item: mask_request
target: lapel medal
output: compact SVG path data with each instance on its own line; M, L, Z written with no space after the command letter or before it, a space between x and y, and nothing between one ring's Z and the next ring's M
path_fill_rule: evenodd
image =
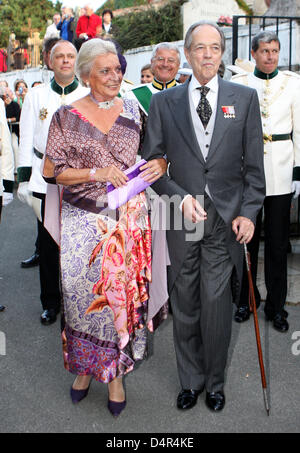
M222 110L224 115L224 118L235 118L235 111L234 106L222 106Z
M41 120L45 120L47 117L48 113L47 108L41 108L39 114L39 119Z

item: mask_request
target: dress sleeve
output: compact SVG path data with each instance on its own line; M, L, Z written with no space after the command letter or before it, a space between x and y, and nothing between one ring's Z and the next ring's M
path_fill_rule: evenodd
M55 178L70 167L68 163L68 155L70 150L62 126L62 122L63 108L62 108L55 112L53 116L50 124L47 142L46 151L45 153L46 155L54 165L54 173L53 175Z

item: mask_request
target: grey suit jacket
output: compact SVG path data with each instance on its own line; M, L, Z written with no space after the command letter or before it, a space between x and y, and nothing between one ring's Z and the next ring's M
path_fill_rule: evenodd
M210 148L205 161L199 147L192 122L189 105L188 87L189 81L184 84L152 96L142 157L149 160L166 155L169 163L169 176L165 175L151 187L160 195L165 194L169 196L178 195L182 198L188 194L203 195L207 183L215 208L228 227L228 247L240 280L242 275L243 247L237 242L232 230L232 221L239 215L249 218L255 223L257 214L261 207L265 196L265 179L264 175L262 130L258 98L255 90L219 78L219 90L215 125ZM172 227L167 233L171 263L170 290L183 261L188 245L185 229L175 231ZM225 118L221 106L234 106L235 118Z

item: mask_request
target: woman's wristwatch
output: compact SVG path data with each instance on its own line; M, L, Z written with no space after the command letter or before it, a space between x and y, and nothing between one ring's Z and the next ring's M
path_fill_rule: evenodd
M90 181L91 182L97 182L95 176L95 174L97 170L96 168L92 168L89 173Z

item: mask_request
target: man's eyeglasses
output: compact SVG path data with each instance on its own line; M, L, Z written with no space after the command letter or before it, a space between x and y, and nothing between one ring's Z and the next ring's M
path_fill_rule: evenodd
M159 62L159 63L166 62L169 64L176 64L177 62L178 61L174 58L169 58L159 57L155 57L155 60Z

